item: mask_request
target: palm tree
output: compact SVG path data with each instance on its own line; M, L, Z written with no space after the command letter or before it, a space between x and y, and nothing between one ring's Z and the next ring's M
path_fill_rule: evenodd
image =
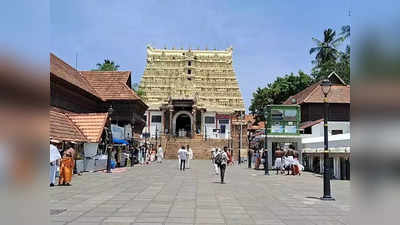
M342 26L341 29L340 37L342 41L344 41L348 39L349 37L350 39L350 25L344 25L346 26Z
M99 63L96 64L97 68L97 69L94 70L96 71L117 71L120 66L114 63L114 61L107 59L105 59L103 64Z
M324 33L324 39L325 40L321 41L315 38L312 38L314 42L316 42L317 47L314 47L310 49L310 54L317 52L314 63L318 65L324 64L328 62L335 62L339 55L339 51L335 48L339 45L341 40L340 38L336 39L335 40L336 34L336 32L329 28L329 29L325 30Z

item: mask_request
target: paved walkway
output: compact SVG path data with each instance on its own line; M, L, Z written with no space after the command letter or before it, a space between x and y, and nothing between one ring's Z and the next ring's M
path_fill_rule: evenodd
M51 224L113 224L117 225L128 224L160 225L185 224L266 224L277 225L348 224L346 216L350 209L350 181L332 181L332 188L333 194L337 201L331 202L326 202L316 199L322 195L322 180L320 176L306 172L301 176L264 176L264 172L246 168L245 165L227 167L226 184L218 183L219 179L212 172L210 161L192 161L192 168L183 172L177 171L177 161L164 161L163 163L131 168L124 172L108 174L102 172L92 173L85 173L81 176L74 176L71 187L59 187L49 188Z

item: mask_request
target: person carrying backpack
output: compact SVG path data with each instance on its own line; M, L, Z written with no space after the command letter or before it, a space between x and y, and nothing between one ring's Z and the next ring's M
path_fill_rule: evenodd
M225 170L227 165L228 158L227 151L227 147L225 146L223 151L219 151L216 156L215 159L215 163L219 166L220 172L221 184L222 184L226 183L224 181Z

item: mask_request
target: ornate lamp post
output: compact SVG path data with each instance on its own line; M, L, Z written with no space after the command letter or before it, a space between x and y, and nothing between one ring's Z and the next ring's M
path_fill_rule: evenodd
M264 165L265 175L270 175L269 172L268 163L268 140L267 136L268 132L268 126L267 121L269 117L269 111L270 105L273 101L273 99L269 98L268 99L268 104L265 112L264 113L264 118L265 120L264 125L265 129L264 146L264 151L267 151L267 152L265 152L265 159ZM272 154L272 149L271 152Z
M108 110L109 118L109 131L107 135L108 135L108 139L109 143L107 150L107 173L111 173L111 156L112 142L112 138L111 121L112 121L111 116L114 110L112 107L112 105L111 104Z
M320 85L323 93L324 95L324 164L323 185L323 191L324 193L322 198L321 196L321 200L335 200L335 199L331 197L331 190L330 181L329 166L328 162L329 158L328 147L328 112L329 106L327 97L331 89L331 83L328 79L324 79Z

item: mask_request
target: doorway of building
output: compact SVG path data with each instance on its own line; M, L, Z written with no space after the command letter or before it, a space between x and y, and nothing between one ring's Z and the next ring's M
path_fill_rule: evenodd
M176 124L175 135L181 137L190 137L191 135L191 119L189 115L185 114L180 114L176 119Z

